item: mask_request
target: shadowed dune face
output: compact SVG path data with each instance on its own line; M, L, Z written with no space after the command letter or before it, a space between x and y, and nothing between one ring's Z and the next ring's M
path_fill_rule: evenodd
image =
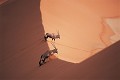
M0 5L6 2L7 1L9 0L0 0Z
M40 0L16 0L8 4L6 3L0 6L0 23L1 21L0 28L0 42L1 40L0 49L0 80L9 79L9 80L13 78L14 80L18 80L18 78L22 78L20 76L24 77L24 75L31 71L34 67L38 66L39 58L40 60L40 55L44 53L47 50L49 50L47 43L46 44L43 40L45 39L43 38L45 31L44 33L44 28L42 24L42 22L41 13L39 8L40 4Z
M57 39L55 42L56 46L58 47L59 53L60 54L56 55L59 59L70 62L75 63L79 63L84 60L100 51L119 40L120 40L120 28L119 30L120 23L119 25L120 19L119 7L120 1L118 0L75 0L71 0L67 1L63 0L42 0L41 2L41 6L40 6L42 14L43 23L45 30L45 32L56 33L57 35L57 30L59 30L61 37L61 39ZM48 43L50 48L52 48L51 44ZM50 41L51 41L51 39L47 39Z

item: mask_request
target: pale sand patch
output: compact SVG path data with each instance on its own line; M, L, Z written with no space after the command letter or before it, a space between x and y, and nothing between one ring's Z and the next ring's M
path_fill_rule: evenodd
M106 19L106 22L113 31L115 34L114 35L110 37L110 41L113 43L114 43L120 40L120 18L110 18Z

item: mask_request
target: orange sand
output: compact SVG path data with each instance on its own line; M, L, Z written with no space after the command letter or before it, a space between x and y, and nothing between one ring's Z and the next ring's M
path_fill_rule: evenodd
M56 40L55 43L58 49L59 49L59 53L60 54L56 55L59 59L70 62L74 63L78 63L97 53L97 52L102 50L112 44L111 37L116 34L112 29L109 24L109 23L106 22L106 19L120 18L119 7L119 0L88 0L68 0L70 1L62 0L42 0L40 8L42 13L42 18L45 31L45 32L56 33L56 35L58 30L59 30L61 37L61 39ZM118 39L113 41L116 41L120 40L120 35ZM112 25L114 28L114 25L118 25L118 23ZM53 46L49 45L50 48L53 48L51 47ZM120 30L116 31L119 32L120 32ZM51 41L51 39L48 40ZM120 26L116 26L119 27L120 27Z

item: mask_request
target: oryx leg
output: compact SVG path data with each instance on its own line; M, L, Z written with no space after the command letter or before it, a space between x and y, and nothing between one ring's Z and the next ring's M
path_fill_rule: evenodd
M45 63L45 59L41 59L39 62L39 66L43 65Z
M48 36L45 35L44 38L46 42L48 37Z
M43 63L44 65L45 59L43 56L44 55L42 55L39 62L39 66L41 66Z
M55 38L53 38L51 39L55 41Z
M40 66L47 62L46 59L50 57L48 56L45 57L41 56L41 58L39 62L39 66Z
M39 62L39 65L40 67L43 63L43 57L42 55Z

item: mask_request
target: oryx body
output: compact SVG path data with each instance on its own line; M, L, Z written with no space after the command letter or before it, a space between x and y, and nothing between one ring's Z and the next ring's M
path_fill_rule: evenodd
M55 41L56 38L58 38L60 39L60 36L59 31L57 35L54 33L46 33L44 37L45 41L47 41L47 38L53 38L51 39Z
M39 65L40 66L45 63L46 63L46 58L47 60L50 56L56 54L54 53L58 53L57 48L56 49L55 45L52 44L55 49L51 50L47 50L44 54L42 54L40 58Z

